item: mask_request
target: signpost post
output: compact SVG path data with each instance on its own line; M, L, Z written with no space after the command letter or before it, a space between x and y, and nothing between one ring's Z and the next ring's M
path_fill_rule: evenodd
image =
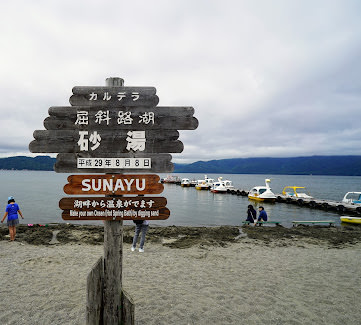
M165 197L145 196L162 193L163 189L159 176L149 173L160 172L172 172L171 153L183 152L183 143L178 140L179 134L178 130L192 130L198 128L198 121L194 116L194 107L157 107L159 100L154 87L124 87L124 80L120 78L106 78L106 87L74 87L70 101L71 107L51 107L44 123L46 130L34 130L34 139L29 146L30 152L58 153L55 172L88 173L107 173L103 175L70 175L64 189L65 194L83 196L67 197L60 200L59 205L63 212L61 217L65 220L104 220L104 257L98 261L88 276L87 287L87 324L134 324L134 307L130 299L122 289L123 220L163 220L168 218L170 214ZM97 194L106 196L98 197L88 196Z

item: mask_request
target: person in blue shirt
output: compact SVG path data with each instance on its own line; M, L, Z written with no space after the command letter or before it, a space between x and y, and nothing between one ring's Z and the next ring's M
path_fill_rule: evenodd
M10 196L8 199L8 204L6 208L6 211L1 221L2 224L6 218L7 216L7 223L9 230L10 237L10 241L14 241L15 240L16 232L16 225L19 224L18 214L18 212L23 220L24 218L21 212L17 203L15 203L14 197Z
M268 217L266 211L265 212L264 207L260 206L259 208L259 212L258 221L267 221L268 219Z

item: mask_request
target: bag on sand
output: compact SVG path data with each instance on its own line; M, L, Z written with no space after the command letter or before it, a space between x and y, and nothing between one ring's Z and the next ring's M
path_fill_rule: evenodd
M133 220L133 222L137 225L139 225L143 223L143 220Z

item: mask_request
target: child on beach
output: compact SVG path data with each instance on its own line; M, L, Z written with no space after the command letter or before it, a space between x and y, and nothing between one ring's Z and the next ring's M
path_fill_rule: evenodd
M8 204L6 208L6 211L1 221L2 224L6 218L7 216L7 223L9 230L10 237L10 241L14 241L15 240L16 232L16 226L19 222L18 216L18 212L23 220L24 218L21 211L20 210L18 205L15 201L13 196L9 196L11 197L8 197Z
M258 221L267 221L268 219L268 217L266 211L265 212L264 207L260 206L259 209L259 214Z
M248 205L247 213L247 217L246 221L250 222L248 223L253 223L255 222L257 218L256 215L257 213L253 206L254 205Z
M135 251L137 242L140 232L142 232L140 241L140 245L139 252L144 252L144 245L146 233L148 229L149 225L149 221L145 220L144 221L140 220L135 220L134 222L136 225L135 231L135 235L133 239L132 248L131 246L131 251Z

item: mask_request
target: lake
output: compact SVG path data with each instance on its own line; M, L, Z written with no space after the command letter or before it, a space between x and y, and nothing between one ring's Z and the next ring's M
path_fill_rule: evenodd
M237 225L246 218L246 212L248 204L256 204L245 197L227 194L214 194L208 191L198 191L193 188L185 188L171 184L164 184L164 191L160 196L166 197L168 201L167 207L172 211L169 219L161 221L153 221L154 224L167 226L174 225L194 226ZM8 196L13 195L24 215L25 219L22 223L58 223L65 222L61 217L61 211L58 206L59 199L67 196L63 191L63 187L67 182L68 174L60 174L50 171L12 171L0 170L0 199L2 203L2 210L4 214ZM297 186L305 186L310 194L317 199L325 199L341 201L345 193L349 191L361 191L361 177L329 176L297 175L256 175L234 174L208 174L208 177L216 179L221 176L225 179L231 180L236 188L248 190L254 186L263 185L265 178L271 178L271 186L274 193L281 193L284 186L290 185ZM286 226L291 226L293 220L333 220L339 224L339 214L330 212L281 203L262 203L271 220L279 220ZM173 174L182 178L199 179L204 179L204 174ZM101 221L86 221L75 223L96 224L101 224ZM125 224L132 224L132 221L125 221ZM160 177L165 177L165 174L160 174Z

